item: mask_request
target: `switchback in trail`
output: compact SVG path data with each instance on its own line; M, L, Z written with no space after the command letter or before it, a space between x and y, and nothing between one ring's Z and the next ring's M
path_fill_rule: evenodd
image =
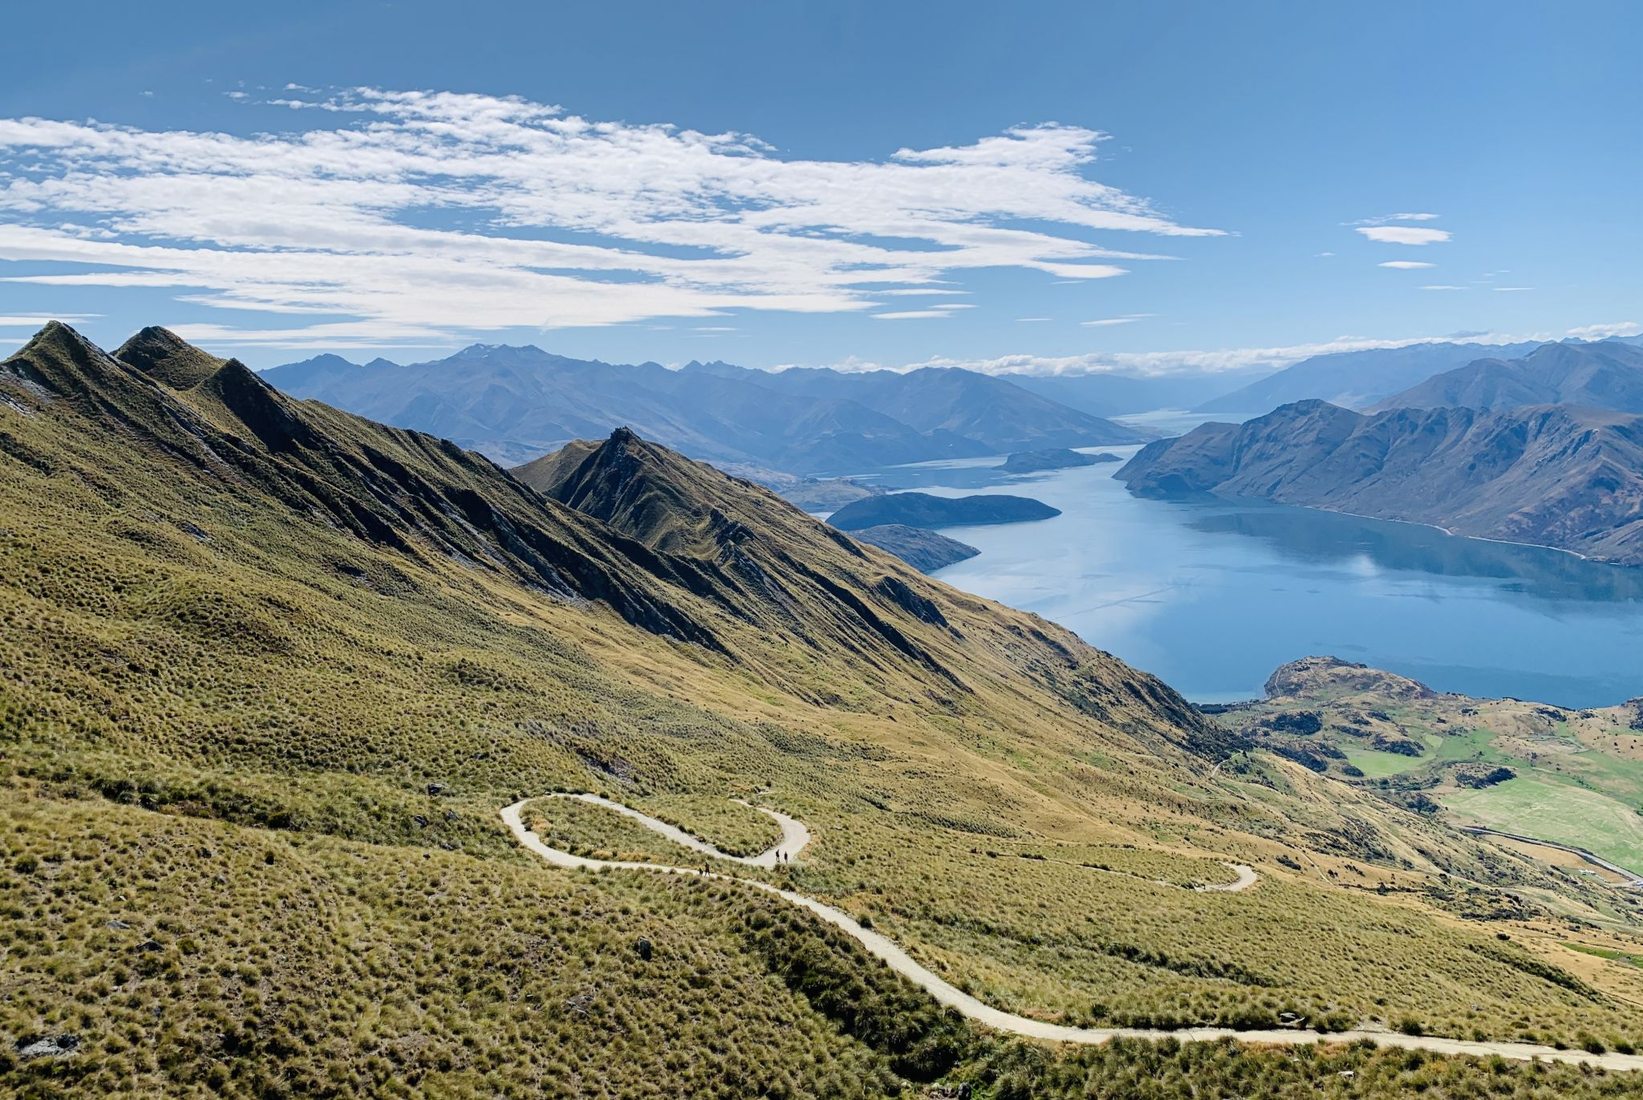
M683 875L744 885L779 897L810 912L858 941L867 951L942 1004L983 1025L1029 1038L1081 1044L1101 1044L1120 1038L1200 1042L1226 1039L1259 1045L1294 1046L1324 1042L1345 1043L1367 1040L1380 1046L1422 1050L1435 1053L1589 1065L1615 1071L1643 1070L1643 1055L1601 1054L1522 1043L1463 1040L1383 1031L1358 1030L1325 1032L1303 1029L1237 1029L1210 1027L1177 1029L1083 1028L1060 1025L1003 1011L965 993L917 962L889 938L863 926L846 912L806 896L769 883L720 872L633 861L607 861L578 856L547 845L523 823L523 807L537 799L527 798L501 809L501 817L518 843L557 867L598 871L634 870ZM612 809L689 848L709 856L762 867L774 866L775 847L755 857L733 857L680 829L621 804L592 794L557 794L543 797L571 798ZM781 823L784 836L779 849L794 855L811 841L808 829L794 818L762 807L755 807ZM1239 877L1233 884L1207 888L1228 892L1242 891L1259 881L1253 868L1229 863Z

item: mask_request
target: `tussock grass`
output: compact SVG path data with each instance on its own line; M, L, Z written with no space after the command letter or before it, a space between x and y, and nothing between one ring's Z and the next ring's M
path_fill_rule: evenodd
M674 558L562 510L439 444L304 406L275 409L329 444L259 452L259 425L109 376L100 403L11 385L25 411L0 406L0 1089L26 1094L492 1095L580 1089L584 1095L881 1095L968 1073L1001 1096L1015 1079L1072 1094L1110 1055L1029 1052L958 1026L838 936L735 885L554 871L516 848L496 820L497 807L548 790L599 790L740 852L769 844L775 826L728 798L758 800L805 819L816 840L782 881L870 920L932 968L1000 1007L1067 1022L1269 1023L1290 1010L1316 1023L1416 1017L1432 1033L1619 1045L1643 1034L1627 964L1567 953L1553 927L1456 919L1424 892L1438 882L1578 899L1525 861L1490 862L1472 845L1381 802L1272 761L1234 761L1211 776L1214 739L1168 690L1040 621L940 588L881 555L816 535L795 512L748 539L764 502L727 479L712 480L698 523L669 532ZM613 602L588 601L524 579L505 526L531 520L579 547ZM1213 1067L1219 1081L1329 1081L1268 1052L1158 1055ZM552 804L577 843L678 858L595 807ZM1183 887L1229 877L1219 859L1255 863L1264 881L1244 894L1198 894ZM403 525L374 540L320 500L365 502ZM80 1039L72 1055L22 1059L20 1042L64 1033ZM479 499L502 516L488 532L436 503ZM1535 1078L1473 1067L1441 1070L1473 1085ZM298 508L298 464L326 490ZM1564 955L1592 965L1576 986L1558 979ZM814 571L784 589L778 564ZM681 641L687 623L717 643ZM260 467L222 458L256 451Z

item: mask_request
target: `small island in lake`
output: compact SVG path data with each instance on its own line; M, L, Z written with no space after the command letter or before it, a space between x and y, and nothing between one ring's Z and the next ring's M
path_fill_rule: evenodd
M923 573L930 573L951 564L977 556L980 552L977 548L932 531L899 524L884 524L851 531L852 537L891 553Z
M1057 448L1011 453L999 469L1007 473L1028 473L1089 466L1122 461L1119 456L1104 452L1091 455L1066 448Z
M1014 523L1047 519L1061 514L1060 510L1033 499L1011 495L985 494L954 498L941 497L917 492L881 494L853 502L833 513L828 522L841 530L854 531L876 526L894 524L920 528Z

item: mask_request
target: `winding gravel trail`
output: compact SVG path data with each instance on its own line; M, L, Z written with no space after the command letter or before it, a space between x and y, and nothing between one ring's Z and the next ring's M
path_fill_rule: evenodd
M1194 888L1201 892L1217 892L1238 893L1253 887L1259 880L1258 875L1251 866L1235 863L1222 863L1237 875L1234 882L1226 884L1206 884Z
M753 867L770 868L777 866L778 852L791 859L810 843L809 829L800 821L788 815L738 799L732 801L760 812L774 819L781 828L782 836L779 842L761 853L748 857L731 855L673 825L625 805L592 793L556 793L542 797L573 800L603 807L637 822L687 849L717 858ZM595 867L601 865L602 861L584 860L575 866Z
M1643 1055L1601 1054L1521 1043L1464 1040L1381 1031L1321 1032L1303 1029L1240 1030L1210 1027L1177 1029L1082 1028L1059 1025L1003 1011L961 991L914 960L902 948L878 932L864 927L847 913L801 894L760 881L717 872L632 861L602 861L577 856L548 846L523 823L522 811L535 798L527 798L501 809L501 817L519 844L556 867L595 870L638 870L731 882L772 894L810 912L856 939L867 951L941 1003L986 1026L1030 1038L1080 1044L1101 1044L1120 1038L1198 1042L1226 1039L1259 1045L1294 1046L1324 1042L1339 1043L1367 1040L1380 1046L1421 1050L1440 1054L1582 1064L1617 1071L1643 1071ZM774 849L755 857L730 857L681 830L615 802L591 795L552 795L573 798L610 808L678 841L693 850L747 864L774 853ZM810 841L809 831L795 819L755 806L783 823L784 845L793 836L796 852ZM1225 886L1201 888L1232 892L1244 890L1257 881L1254 869L1238 864L1227 864L1238 872L1239 881ZM787 821L798 827L789 835Z

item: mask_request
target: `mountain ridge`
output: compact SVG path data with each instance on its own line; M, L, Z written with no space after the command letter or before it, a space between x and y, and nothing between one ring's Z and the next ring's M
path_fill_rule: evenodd
M1542 345L1525 356L1483 358L1432 377L1377 404L1371 412L1400 407L1425 408L1449 406L1488 409L1561 404L1643 414L1643 347L1617 340L1590 343L1558 343Z
M381 363L359 366L322 356L263 372L267 381L301 398L315 398L385 422L434 432L512 463L533 459L574 439L602 437L623 424L692 457L807 474L852 472L880 466L1026 449L1026 444L1071 445L1141 441L1137 433L972 371L944 370L880 377L832 371L764 372L717 363L694 363L674 372L655 363L627 365L570 359L527 346L473 345L441 360L402 366Z
M1619 564L1643 564L1643 418L1598 410L1543 405L1496 412L1455 408L1395 409L1368 416L1315 400L1292 403L1242 425L1206 424L1182 437L1149 444L1114 475L1141 496L1213 493L1434 525L1458 534L1554 547Z
M1429 377L1483 357L1523 355L1541 344L1537 341L1499 345L1435 341L1398 347L1327 353L1310 357L1255 382L1197 405L1194 411L1240 413L1271 410L1279 406L1303 400L1319 400L1354 409L1368 406Z

